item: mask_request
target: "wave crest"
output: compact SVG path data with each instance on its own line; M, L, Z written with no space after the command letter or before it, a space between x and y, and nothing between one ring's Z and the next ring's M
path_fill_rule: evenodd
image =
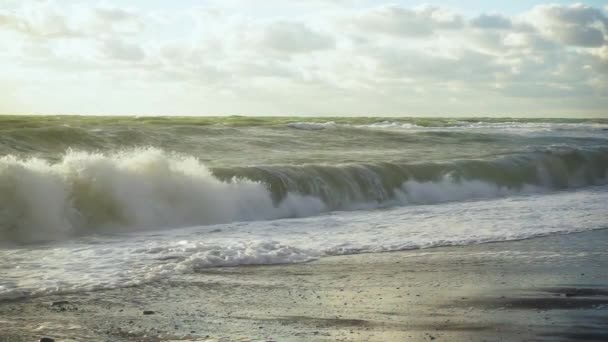
M149 148L107 154L69 151L57 163L38 159L21 159L11 156L0 157L0 241L30 242L61 239L70 236L101 232L129 231L233 222L309 216L332 210L349 210L393 205L424 204L502 196L605 183L608 169L608 151L604 149L569 149L514 155L492 160L465 160L446 163L396 164L389 163L333 166L325 165L238 167L209 169L194 157L167 153L157 149Z
M209 170L194 157L171 155L156 149L145 149L111 154L94 154L82 152L68 152L59 163L51 163L38 159L20 160L11 156L0 158L0 240L32 241L53 240L89 232L147 229L241 221L276 219L282 217L310 215L321 211L325 206L317 199L294 194L289 195L276 207L264 184L254 181L242 179L222 181L213 176Z

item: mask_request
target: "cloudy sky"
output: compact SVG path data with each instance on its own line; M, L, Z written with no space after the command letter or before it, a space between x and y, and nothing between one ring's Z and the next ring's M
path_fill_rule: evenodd
M608 117L608 8L605 1L568 2L516 1L446 1L438 2L359 0L226 0L54 1L0 0L0 113L70 114L205 115L316 115L501 116Z

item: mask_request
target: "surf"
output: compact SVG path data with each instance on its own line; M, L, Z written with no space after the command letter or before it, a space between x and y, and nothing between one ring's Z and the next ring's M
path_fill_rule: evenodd
M198 158L154 148L138 148L112 152L67 151L57 162L38 158L21 158L11 155L0 157L0 241L25 243L54 240L105 232L130 232L245 221L260 221L312 216L331 211L368 209L407 205L429 204L536 193L594 185L605 184L608 176L608 150L604 148L560 148L530 153L513 154L498 158L402 164L392 163L329 165L323 164L301 165L279 165L209 168Z

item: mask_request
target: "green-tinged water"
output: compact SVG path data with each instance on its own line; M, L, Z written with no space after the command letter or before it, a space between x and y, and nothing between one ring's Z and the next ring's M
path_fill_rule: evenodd
M165 279L211 267L302 262L337 254L380 252L521 239L605 228L608 221L608 120L376 118L254 118L0 117L0 288L0 300L129 286Z
M80 233L109 226L132 227L178 226L308 216L330 211L434 203L577 189L582 187L606 184L608 180L608 120L355 118L252 118L248 117L192 118L60 117L0 117L0 235L23 241L41 226L50 226L54 235L65 230Z
M475 118L459 119L437 118L317 118L283 117L154 117L0 116L0 153L24 157L35 156L50 160L59 160L67 149L94 152L103 152L148 147L195 156L209 166L230 166L288 164L339 164L350 163L439 161L450 159L485 158L555 145L602 145L608 132L601 130L608 126L608 119L549 119ZM562 134L571 130L577 134Z

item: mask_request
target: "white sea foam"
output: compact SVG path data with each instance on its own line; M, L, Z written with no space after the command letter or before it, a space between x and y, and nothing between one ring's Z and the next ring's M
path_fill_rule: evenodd
M300 122L288 123L287 126L291 128L303 130L322 130L326 128L335 126L338 125L334 122L328 121L330 122Z
M378 122L370 124L362 125L355 125L352 127L361 128L368 128L389 129L420 129L425 127L421 126L411 123L406 123L391 121L381 121L383 122Z
M34 158L23 160L10 156L0 158L0 243L49 241L98 233L130 232L189 226L313 216L332 210L360 210L394 206L438 203L546 192L552 189L551 183L558 175L566 185L574 187L607 182L598 174L603 170L586 169L579 165L580 170L569 169L557 158L537 165L537 174L531 176L530 182L537 178L543 181L535 185L523 182L518 186L507 186L485 180L456 178L449 174L438 180L420 181L405 177L406 182L393 181L395 188L388 188L382 183L392 174L383 175L380 171L362 166L328 167L321 169L303 167L274 170L284 184L292 184L293 191L285 192L278 202L267 184L242 178L222 181L216 177L197 158L167 153L150 148L107 154L68 152L61 161L53 163ZM547 166L557 168L557 176L552 175ZM297 190L302 188L310 192L302 193Z
M474 199L492 198L539 193L547 192L549 188L527 184L519 188L512 188L477 180L464 180L456 181L450 175L443 177L440 181L428 182L406 181L396 193L398 201L402 204L428 204L467 200Z
M302 122L288 123L287 126L292 128L304 130L322 130L328 128L343 127L350 128L387 130L400 131L412 133L419 132L456 132L461 131L493 134L513 134L529 136L575 137L596 138L607 138L608 124L596 123L561 123L539 122L521 122L517 121L495 122L487 122L483 121L475 122L453 120L447 125L430 126L426 125L418 125L414 123L406 122L386 120L367 124L358 124L327 122Z
M38 159L21 160L11 156L0 158L0 241L13 240L30 242L61 239L68 236L79 235L88 232L129 231L241 221L262 220L313 215L324 210L324 204L318 199L290 193L279 205L275 205L264 184L247 180L235 180L223 182L212 176L209 170L195 158L168 154L156 149L143 149L111 154L100 154L80 152L68 152L60 163L51 163Z
M539 195L517 196L493 200L454 202L437 205L420 205L382 210L330 213L314 217L269 221L245 222L134 234L97 236L46 245L0 249L0 299L33 296L134 285L176 277L210 267L303 262L332 255L400 250L520 239L551 234L583 231L607 227L608 215L604 207L608 200L608 187L594 187L572 192L556 192Z
M328 129L320 135L330 135L338 129L355 128L353 134L362 133L362 129L387 130L405 133L435 131L512 134L513 139L550 136L547 144L523 140L524 150L502 149L492 145L487 155L505 152L501 159L451 160L433 162L433 155L417 164L366 163L366 157L346 159L360 160L360 164L334 165L331 156L321 159L333 165L271 165L240 168L242 178L216 177L199 159L148 148L118 152L96 153L71 151L53 161L0 156L0 299L120 287L177 277L209 267L303 262L334 255L480 243L607 228L608 187L580 188L591 185L606 184L606 152L604 142L608 125L590 123L570 124L528 122L478 123L443 121L448 127L424 127L396 120L364 125L352 125L329 122L305 122L288 124L293 128L305 130ZM576 142L554 139L561 137L593 138ZM256 164L255 158L264 150L257 150L247 162ZM12 153L31 148L20 144ZM50 241L42 244L17 244ZM385 153L380 144L378 154ZM562 144L560 148L548 144ZM553 192L557 188L568 191Z

